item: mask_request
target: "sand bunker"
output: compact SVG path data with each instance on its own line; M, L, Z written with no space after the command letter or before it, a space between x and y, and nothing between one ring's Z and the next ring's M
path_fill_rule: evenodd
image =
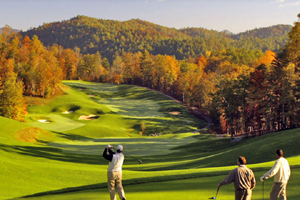
M96 119L99 117L96 115L90 114L92 115L83 115L79 117L79 120L91 120Z
M175 115L180 115L181 113L182 112L174 111L173 112L169 112L170 114Z
M74 112L72 111L64 111L66 112L62 112L62 114L69 114Z
M46 119L41 119L37 121L40 121L38 122L45 123L52 123Z

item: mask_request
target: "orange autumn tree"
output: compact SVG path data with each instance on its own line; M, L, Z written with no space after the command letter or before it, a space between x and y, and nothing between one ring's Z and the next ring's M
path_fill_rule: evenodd
M23 97L23 85L22 81L17 81L17 76L14 72L13 60L11 59L6 59L2 56L0 60L0 77L2 84L1 82L0 91L0 114L1 116L9 118L20 121L24 121L27 113L26 108L27 106Z
M77 67L79 60L76 56L74 50L68 48L63 50L61 55L60 55L64 61L64 65L62 66L63 76L64 74L64 79L70 80L78 78L77 77Z
M263 55L263 56L259 58L257 66L262 65L262 64L266 66L268 71L269 71L272 63L275 59L276 55L273 51L269 50Z
M14 63L17 67L18 77L23 80L24 85L25 89L24 94L29 95L44 97L52 96L60 90L58 86L61 82L62 78L62 72L58 64L57 58L55 56L55 52L53 48L49 51L45 48L37 36L33 36L32 40L26 36L23 40L21 46L19 63Z

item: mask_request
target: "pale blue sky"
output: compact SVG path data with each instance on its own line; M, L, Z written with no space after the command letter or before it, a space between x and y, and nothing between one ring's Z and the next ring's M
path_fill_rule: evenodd
M44 23L58 21L67 20L78 15L84 15L100 19L110 19L124 21L137 18L168 27L173 27L178 29L188 27L199 27L221 31L227 29L234 33L242 32L256 28L266 27L281 24L287 24L292 25L298 20L297 16L300 11L300 0L0 0L0 27L8 25L16 29L28 30L31 27L38 27Z

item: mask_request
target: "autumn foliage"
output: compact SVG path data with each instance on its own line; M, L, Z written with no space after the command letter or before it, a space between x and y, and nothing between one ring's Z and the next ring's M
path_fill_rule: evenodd
M59 90L59 85L63 79L71 80L75 79L116 84L129 84L147 87L167 94L181 101L188 107L195 107L211 117L214 130L220 133L253 135L276 131L300 126L300 121L297 117L300 113L299 94L299 58L297 53L297 46L291 41L283 53L277 54L270 50L262 51L247 50L242 48L225 48L212 51L207 50L197 56L192 55L185 59L179 60L174 56L159 54L153 55L144 46L142 51L133 52L127 51L116 51L111 61L97 52L93 54L81 54L79 47L64 49L61 45L54 44L46 48L35 35L30 39L27 35L23 38L19 35L9 32L9 26L0 37L0 79L1 83L0 92L0 115L18 120L23 121L26 114L26 105L22 95L36 96L45 98L55 95ZM291 33L289 37L295 37L296 33ZM298 31L294 27L291 31ZM300 26L297 22L295 26Z

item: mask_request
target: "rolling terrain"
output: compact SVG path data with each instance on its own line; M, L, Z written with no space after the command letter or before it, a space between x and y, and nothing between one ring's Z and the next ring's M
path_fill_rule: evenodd
M126 156L123 168L125 191L128 199L164 199L169 198L176 199L207 199L215 195L217 185L230 171L236 167L236 158L241 155L246 157L248 161L247 166L254 170L258 183L254 193L253 199L261 199L262 189L258 178L275 164L275 149L282 148L292 168L292 175L288 187L288 198L294 200L298 199L300 195L298 190L300 177L300 152L297 145L300 138L300 129L288 130L230 143L230 138L204 134L193 134L192 132L205 126L206 122L191 116L185 107L160 94L145 88L127 85L118 85L91 83L80 81L64 81L64 86L60 86L64 94L51 99L40 99L29 97L27 99L29 113L26 118L26 124L0 117L0 146L1 162L0 169L3 173L0 177L1 186L0 199L16 199L27 196L27 199L107 199L109 194L107 190L106 177L107 161L102 158L102 152L107 144L115 145L124 144L124 153L132 156ZM221 187L218 199L232 199L234 194L232 185ZM265 191L265 199L270 191L273 179L266 180ZM142 129L141 124L145 126L144 135L141 136ZM143 164L138 164L138 159L142 160Z

